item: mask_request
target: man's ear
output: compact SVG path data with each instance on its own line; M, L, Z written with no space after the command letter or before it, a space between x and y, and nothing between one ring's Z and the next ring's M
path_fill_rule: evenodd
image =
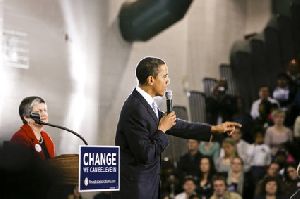
M151 86L153 85L154 81L154 77L152 76L148 76L147 79L147 84Z

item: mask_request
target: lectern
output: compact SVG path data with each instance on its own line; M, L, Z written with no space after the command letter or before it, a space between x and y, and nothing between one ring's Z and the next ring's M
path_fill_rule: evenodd
M79 155L77 154L66 154L55 157L49 160L50 163L54 168L58 169L58 174L59 172L61 182L59 182L63 185L78 185L79 167Z

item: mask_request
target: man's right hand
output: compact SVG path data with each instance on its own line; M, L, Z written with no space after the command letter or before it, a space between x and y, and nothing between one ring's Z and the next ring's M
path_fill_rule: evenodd
M164 133L168 130L173 126L176 124L176 115L174 111L168 114L165 114L160 120L159 122L158 129L159 130L163 131Z

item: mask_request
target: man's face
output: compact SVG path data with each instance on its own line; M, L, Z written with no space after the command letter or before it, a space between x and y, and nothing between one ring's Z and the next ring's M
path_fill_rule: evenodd
M289 179L296 180L298 177L296 168L292 167L288 167L287 170L288 176L291 178Z
M191 180L187 180L184 184L183 187L184 191L189 194L191 194L195 191L196 187L195 183Z
M222 180L216 180L213 185L215 193L218 197L220 197L224 196L226 190L226 186L224 181Z
M235 128L235 130L233 134L232 133L232 138L238 143L240 140L242 136L241 133L241 129L239 128Z
M268 175L273 177L277 175L278 174L279 166L278 164L274 163L272 163L269 167L267 171L267 173Z
M197 151L199 147L199 145L198 141L191 139L189 139L187 143L188 151Z
M267 99L269 96L269 91L268 87L261 87L259 91L259 95L260 99Z
M155 96L164 96L165 92L170 81L169 77L168 76L168 69L167 65L163 64L165 65L160 65L158 68L158 73L156 77L154 77L153 84L153 91Z

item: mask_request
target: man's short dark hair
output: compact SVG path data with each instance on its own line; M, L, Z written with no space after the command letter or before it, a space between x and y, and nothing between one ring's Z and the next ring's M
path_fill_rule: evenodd
M192 181L195 185L196 184L196 180L194 176L190 175L186 175L188 176L185 176L183 180L183 184L184 184L188 181Z
M160 65L164 65L165 63L164 61L158 58L152 57L145 57L139 62L136 68L136 76L138 80L140 85L141 85L145 84L148 77L151 76L156 77L158 73L158 68Z
M227 184L226 179L223 175L219 174L216 174L213 178L212 180L214 185L215 181L223 181L226 187L227 187Z
M45 100L40 97L36 96L30 96L32 97L27 97L22 100L20 105L19 106L19 115L24 124L28 123L27 122L24 118L24 116L29 116L32 111L33 105L34 102L39 103L45 103Z

